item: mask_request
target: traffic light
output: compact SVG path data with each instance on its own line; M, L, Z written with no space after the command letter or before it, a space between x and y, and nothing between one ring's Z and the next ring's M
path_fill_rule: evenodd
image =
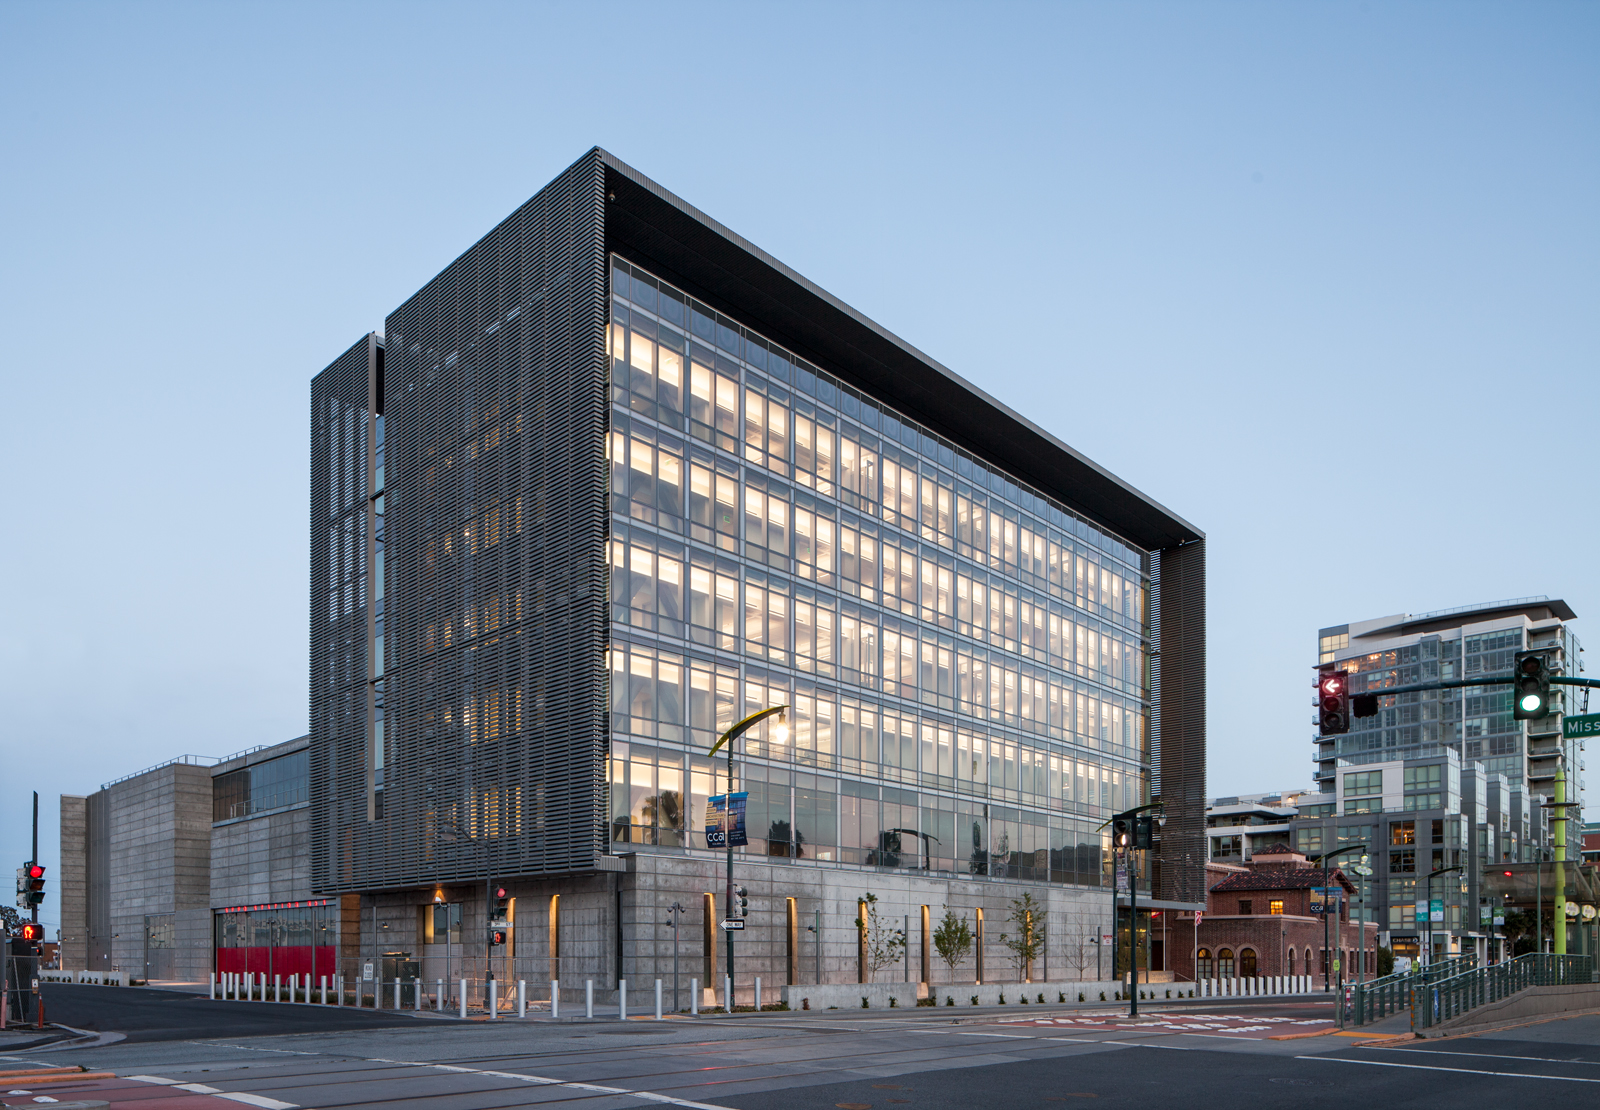
M1550 674L1547 660L1544 652L1522 651L1515 654L1513 692L1513 720L1532 720L1543 719L1548 715L1550 707Z
M1357 719L1369 718L1377 716L1379 699L1377 694L1359 694L1352 697L1352 716Z
M1131 846L1133 835L1133 817L1114 817L1111 824L1112 830L1112 840L1114 848L1125 848Z
M1153 844L1153 829L1155 821L1154 815L1150 813L1145 813L1135 816L1132 840L1132 847L1136 849L1151 849Z
M1351 716L1348 676L1340 671L1324 671L1318 677L1318 702L1320 735L1325 736L1343 734L1349 731Z
M748 896L746 888L740 887L735 890L736 897L735 906L735 916L742 918L748 915Z
M490 929L489 938L489 942L490 946L502 946L507 943L508 931L506 928L496 927Z
M497 886L493 893L493 905L491 911L491 927L503 929L509 927L509 895L507 889L503 886Z
M31 861L18 870L18 893L17 904L20 908L31 909L44 902L45 867L35 862Z
M41 943L44 939L44 926L36 922L24 922L21 928L20 939L26 942Z

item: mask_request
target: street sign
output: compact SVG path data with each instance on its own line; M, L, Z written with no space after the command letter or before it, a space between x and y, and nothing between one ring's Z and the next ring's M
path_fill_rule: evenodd
M1444 914L1443 901L1442 897L1435 897L1430 900L1429 909L1429 921L1432 923L1442 923L1444 920Z
M1575 716L1565 716L1563 720L1563 739L1584 738L1592 736L1600 736L1600 714L1590 714Z
M1309 913L1314 914L1335 913L1339 911L1340 902L1343 891L1342 887L1311 887L1310 892L1310 900Z
M745 926L744 920L740 919L726 919L721 922L721 928L728 931L737 931L744 930Z
M1370 877L1373 873L1372 867L1359 863L1349 867L1349 870L1363 877Z

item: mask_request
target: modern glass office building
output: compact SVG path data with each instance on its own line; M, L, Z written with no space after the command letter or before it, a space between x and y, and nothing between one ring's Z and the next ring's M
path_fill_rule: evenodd
M707 798L726 789L727 761L705 756L720 731L752 710L787 704L788 736L760 725L737 745L734 788L750 793L740 868L758 885L750 938L759 953L762 897L787 898L791 950L797 897L848 905L868 886L926 906L937 883L958 903L984 884L1040 888L1109 908L1105 820L1158 796L1169 817L1147 871L1148 896L1176 904L1201 902L1204 859L1204 540L1199 530L611 156L593 150L475 245L312 382L312 868L318 893L370 896L374 922L407 930L422 902L464 904L470 928L488 879L510 883L519 903L514 958L567 959L580 942L613 973L637 957L628 924L651 898L713 908L718 854L706 849ZM586 914L583 942L559 940L570 912Z

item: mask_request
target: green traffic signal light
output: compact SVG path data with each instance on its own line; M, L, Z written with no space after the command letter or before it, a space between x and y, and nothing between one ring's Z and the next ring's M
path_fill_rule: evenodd
M1513 720L1538 720L1548 716L1550 709L1550 672L1546 656L1543 652L1524 651L1516 653L1514 667L1513 696Z

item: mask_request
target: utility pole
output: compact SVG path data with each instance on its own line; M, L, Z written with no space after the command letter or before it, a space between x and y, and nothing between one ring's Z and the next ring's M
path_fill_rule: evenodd
M32 852L29 862L38 864L38 811L39 797L36 790L32 794ZM31 921L37 924L39 912L38 904L34 903L31 908Z

